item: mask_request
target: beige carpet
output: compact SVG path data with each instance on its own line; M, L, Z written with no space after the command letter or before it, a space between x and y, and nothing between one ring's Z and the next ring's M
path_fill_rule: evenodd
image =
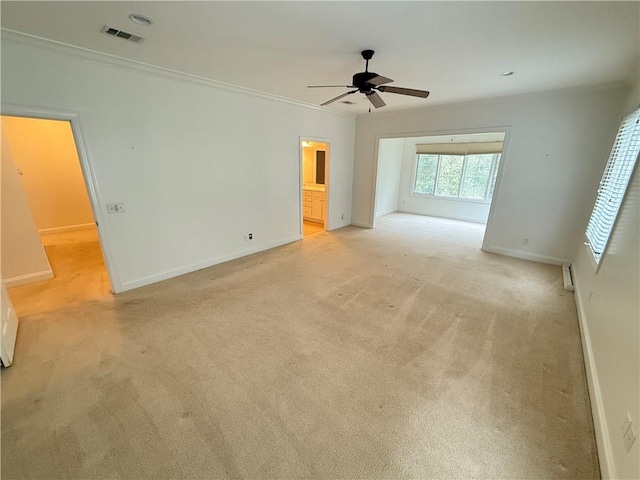
M2 371L2 478L387 478L597 478L599 474L573 296L563 290L560 268L480 252L482 226L396 213L380 219L376 230L348 227L335 232L314 234L298 242L117 296L87 302L24 318L20 326L14 366Z

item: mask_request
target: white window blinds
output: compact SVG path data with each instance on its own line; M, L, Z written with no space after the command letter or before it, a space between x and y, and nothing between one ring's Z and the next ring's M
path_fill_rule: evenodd
M623 120L617 135L599 187L595 204L586 230L587 243L597 265L599 263L604 253L619 210L636 163L640 149L640 108Z

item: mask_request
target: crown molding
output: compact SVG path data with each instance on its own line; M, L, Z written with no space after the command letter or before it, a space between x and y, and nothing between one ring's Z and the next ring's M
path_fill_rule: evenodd
M265 99L288 104L338 116L355 119L356 115L333 110L290 98L267 93L211 79L137 61L68 44L7 29L0 29L1 42L34 48L45 51L74 57L112 67L135 71L160 77L182 81Z

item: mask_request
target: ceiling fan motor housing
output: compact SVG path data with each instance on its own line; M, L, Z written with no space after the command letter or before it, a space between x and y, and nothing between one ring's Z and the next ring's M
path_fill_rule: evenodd
M370 92L372 85L368 84L370 80L378 76L378 74L373 72L360 72L362 73L357 73L353 76L352 81L352 85L357 88L358 88L361 93Z

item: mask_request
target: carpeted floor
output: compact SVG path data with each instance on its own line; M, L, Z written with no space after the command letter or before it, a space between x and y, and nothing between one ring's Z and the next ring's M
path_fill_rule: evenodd
M114 297L107 296L21 319L14 366L2 371L2 479L39 478L386 478L598 478L599 473L573 295L563 290L560 268L480 252L483 226L394 213L379 219L375 231L352 227L308 236L301 241Z

